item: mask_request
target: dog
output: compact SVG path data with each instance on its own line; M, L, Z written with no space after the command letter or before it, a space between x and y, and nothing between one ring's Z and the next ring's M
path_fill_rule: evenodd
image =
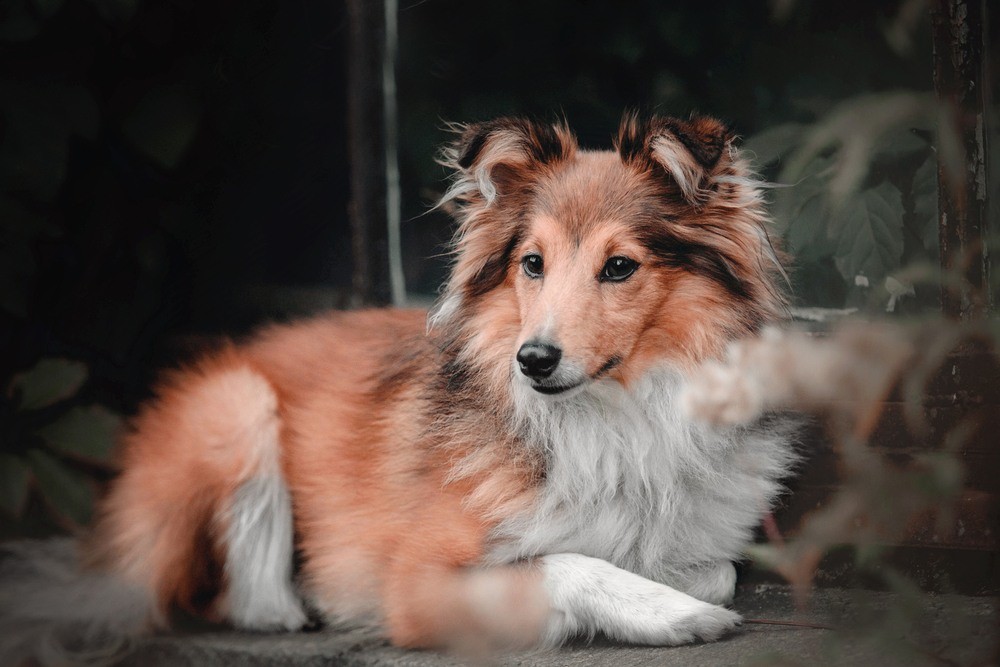
M776 418L726 430L700 424L685 414L678 400L687 378L737 340L785 317L781 261L769 240L762 190L726 126L715 119L625 115L611 150L583 150L567 126L511 117L462 127L441 158L453 176L443 200L457 215L453 268L433 311L384 309L341 312L265 329L241 344L228 344L166 377L120 438L121 471L102 503L94 528L79 544L63 541L9 547L0 612L8 656L92 640L163 627L175 606L249 631L296 631L315 613L327 622L374 626L398 647L515 649L557 645L574 636L602 634L624 642L664 646L719 638L741 621L726 605L734 596L737 562L795 460L792 429Z

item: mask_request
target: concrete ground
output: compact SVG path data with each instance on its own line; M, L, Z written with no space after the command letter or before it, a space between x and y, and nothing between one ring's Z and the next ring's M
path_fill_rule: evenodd
M761 584L753 589L740 591L733 606L747 619L823 624L833 629L745 623L739 631L715 643L668 648L621 646L600 638L591 643L580 642L556 651L527 655L509 656L498 661L500 665L527 667L605 665L609 667L743 665L998 665L998 599L952 595L906 595L854 590L822 589L815 591L808 609L797 611L788 588ZM435 653L397 650L361 631L323 631L278 635L254 635L222 630L147 638L122 664L128 667L154 667L171 665L308 667L339 665L355 666L430 667L468 664L460 659Z

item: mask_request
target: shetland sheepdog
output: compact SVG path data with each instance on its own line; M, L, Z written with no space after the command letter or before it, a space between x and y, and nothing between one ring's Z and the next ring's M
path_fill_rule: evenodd
M664 645L719 638L741 621L726 605L734 597L735 565L793 461L790 430L774 419L727 430L696 423L681 410L678 395L701 362L720 356L730 342L784 316L780 262L769 241L761 190L727 128L715 119L625 116L611 150L584 150L567 127L511 118L461 127L441 159L453 174L444 200L457 214L453 269L435 309L343 312L265 329L245 342L226 346L165 377L153 399L132 420L120 443L121 472L103 502L95 526L83 540L8 546L0 595L2 649L16 658L163 626L176 606L251 631L297 631L314 615L328 622L372 625L398 646L519 648L557 645L572 636L602 634L624 642Z

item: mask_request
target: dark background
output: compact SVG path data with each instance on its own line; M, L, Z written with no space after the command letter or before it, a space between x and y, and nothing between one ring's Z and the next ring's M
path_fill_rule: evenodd
M103 401L127 411L143 393L152 369L177 357L177 341L196 335L242 332L261 320L343 302L350 274L346 100L347 25L344 6L330 1L27 0L5 4L0 14L0 208L4 246L0 258L0 378L49 354L85 359ZM567 118L586 146L606 147L623 110L632 107L682 116L696 110L723 118L745 137L776 123L814 120L841 99L867 91L932 88L928 26L917 27L911 53L893 51L883 34L901 9L898 2L794 2L784 14L765 2L670 3L546 2L475 3L437 0L404 0L400 5L398 74L405 261L408 291L431 296L444 276L448 221L442 213L424 214L445 183L433 155L447 136L444 121L473 121L510 113Z

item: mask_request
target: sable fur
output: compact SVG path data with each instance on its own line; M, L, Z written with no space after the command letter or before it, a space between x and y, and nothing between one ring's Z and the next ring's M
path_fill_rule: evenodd
M399 646L505 648L557 643L572 634L602 632L629 641L666 644L719 636L739 619L719 606L732 596L733 566L792 461L788 429L772 421L736 429L714 430L691 421L676 402L687 373L782 314L778 260L768 240L760 191L726 128L716 120L625 117L611 152L582 150L567 127L511 118L464 127L442 158L454 175L445 199L458 208L453 270L433 314L410 309L339 313L265 330L244 344L225 348L167 377L121 441L122 470L83 549L87 566L143 593L149 624L161 623L173 604L249 628L298 627L305 619L293 591L329 621L374 624ZM551 382L574 386L556 398L541 395L519 373L513 356L525 340L557 340L565 356ZM638 259L637 273L619 284L600 282L599 271L609 255ZM545 255L545 279L531 280L520 270L520 258L531 252ZM292 525L301 564L294 590L289 575ZM12 604L0 595L0 629L11 626Z

